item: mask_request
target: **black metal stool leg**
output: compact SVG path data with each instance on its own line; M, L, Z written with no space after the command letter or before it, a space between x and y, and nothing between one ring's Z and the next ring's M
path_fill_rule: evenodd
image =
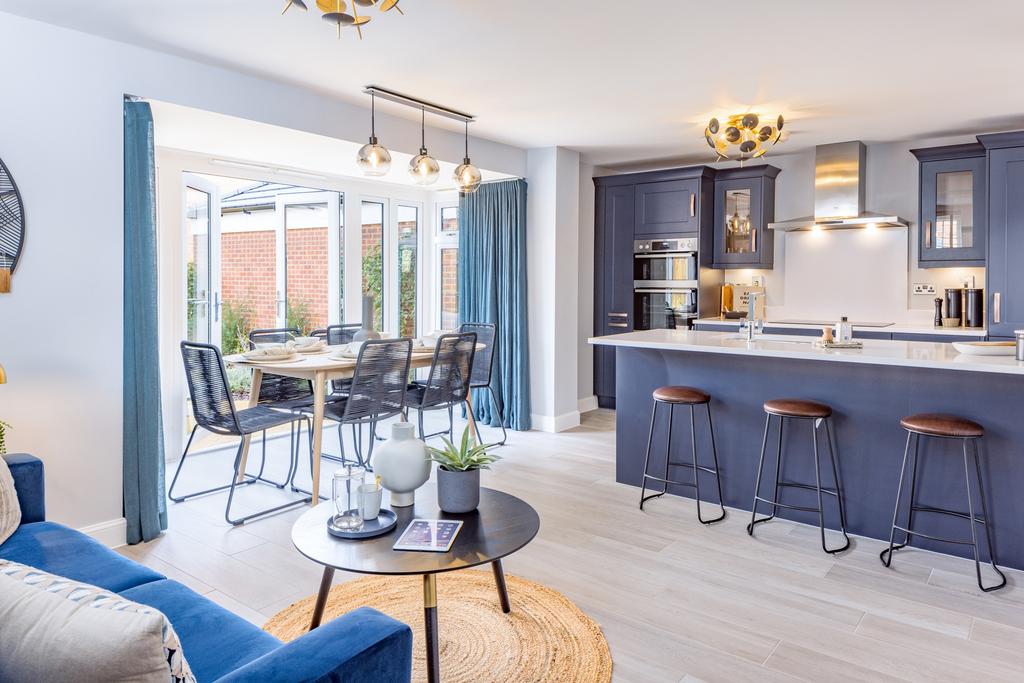
M645 496L647 478L655 424L658 405L659 401L654 401L653 403L648 442L646 451L644 467L642 478L642 483L640 503L640 510L643 510L643 504L647 499ZM651 496L652 499L659 496Z
M845 506L843 500L843 491L841 479L839 471L838 462L835 451L834 440L831 427L831 418L825 418L823 421L825 427L831 465L832 465L836 496L840 519L840 529L846 541L846 547L849 547L850 542L846 527L846 523Z
M721 511L721 516L717 519L724 519L726 512L724 505L724 497L722 491L719 464L717 456L717 449L715 440L713 424L710 407L710 402L705 404L707 413L709 432L712 450L713 464L715 472L716 482L719 504ZM710 520L714 522L719 520Z
M709 525L724 518L724 508L721 515L711 519L705 520L702 515L701 508L701 499L699 483L701 468L698 462L694 413L695 407L691 403L690 411L691 445L692 449L695 493L698 520L703 524ZM718 477L717 464L717 456L715 459L715 476ZM708 415L710 419L710 407L708 407Z
M891 567L892 555L893 551L897 549L895 542L895 535L897 528L897 524L900 502L902 495L902 490L906 472L906 468L910 453L910 445L911 439L914 435L910 432L908 432L904 456L901 468L890 533L889 547L881 552L879 557L882 563L887 567ZM913 501L911 501L911 508L913 505Z
M671 459L673 426L675 404L669 404L669 414L667 436L666 456L663 480L663 490L661 496L668 492L669 467Z
M754 496L752 506L751 522L747 525L746 529L749 535L753 536L753 528L757 521L756 517L757 511L758 497L760 492L762 476L768 436L771 420L771 415L766 415L766 420L757 474L756 478Z
M980 464L978 460L976 443L973 444L975 465L978 482L979 496L984 518L980 523L985 527L991 565L1000 578L1000 582L987 588L982 581L980 562L980 553L975 525L980 522L975 517L970 487L970 479L967 446L968 439L963 439L963 452L969 516L971 528L978 586L984 592L994 591L1005 586L1007 581L1006 577L996 565L994 551L992 544L988 513L984 493L984 488L981 476Z
M818 503L818 507L819 527L821 539L821 543L823 551L829 554L834 554L847 549L851 542L843 529L843 534L846 540L845 544L839 548L831 549L827 547L826 541L820 469L820 458L817 435L818 431L817 425L818 419L811 420L816 482L816 491ZM837 485L836 496L839 500L841 495Z

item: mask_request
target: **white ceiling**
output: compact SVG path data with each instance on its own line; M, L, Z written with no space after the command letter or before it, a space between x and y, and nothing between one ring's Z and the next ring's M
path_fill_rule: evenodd
M582 151L592 162L609 164L652 159L707 159L701 129L707 117L752 109L766 115L785 114L790 124L789 151L837 140L862 139L869 142L934 137L1024 127L1024 94L1019 75L1024 2L1013 0L771 0L712 3L693 0L501 2L477 0L402 0L404 15L367 10L373 17L361 42L349 31L341 41L315 11L280 14L285 0L176 0L172 2L109 0L0 0L1 10L306 86L353 102L366 103L360 87L371 82L477 114L476 136L525 147L563 146Z
M279 172L300 171L295 175L296 183L316 186L316 178L304 177L308 174L359 178L364 181L409 186L417 186L407 169L413 155L392 150L392 168L385 176L371 179L364 177L356 163L357 152L365 141L352 142L158 101L151 101L154 119L155 145L200 154L210 158L224 167L226 176L232 173L232 167L222 162L247 162L270 167ZM423 189L436 191L456 189L453 179L456 164L439 160L441 171L436 183ZM481 169L484 181L507 178L507 175Z

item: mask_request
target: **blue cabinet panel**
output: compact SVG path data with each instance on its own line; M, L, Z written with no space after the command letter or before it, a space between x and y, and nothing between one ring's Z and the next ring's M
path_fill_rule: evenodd
M636 236L682 233L697 233L699 229L699 221L700 179L690 179L643 183L635 186L635 232Z
M987 283L988 293L988 332L995 336L1013 336L1014 330L1024 328L1024 146L989 149L989 230Z

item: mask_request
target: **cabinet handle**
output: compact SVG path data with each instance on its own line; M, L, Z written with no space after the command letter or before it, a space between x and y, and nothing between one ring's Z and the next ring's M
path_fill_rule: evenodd
M691 193L690 200L690 216L695 218L696 202L696 197L695 193Z
M932 236L931 232L932 228L932 220L925 221L925 244L926 248L932 248Z
M628 313L620 312L610 312L606 315L611 318L628 318Z
M628 324L624 323L608 323L609 328L610 327L617 328L628 328Z
M1001 323L1001 293L996 291L993 295L993 323Z
M751 251L756 253L757 249L757 228L752 226L751 231Z

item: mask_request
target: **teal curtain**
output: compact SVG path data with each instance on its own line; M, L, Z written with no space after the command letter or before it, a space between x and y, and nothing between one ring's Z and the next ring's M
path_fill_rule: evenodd
M461 196L459 210L459 254L458 271L459 317L462 322L496 323L497 333L492 386L505 412L502 417L486 391L474 390L473 401L477 420L498 427L503 417L506 425L516 430L530 430L530 396L527 324L527 256L526 237L527 183L523 179L483 184L475 193Z
M127 527L127 542L133 544L153 539L168 527L164 481L165 465L163 444L158 345L157 298L157 249L153 120L150 105L144 102L126 101L124 105L124 218L123 289L124 303L123 338L123 504Z

